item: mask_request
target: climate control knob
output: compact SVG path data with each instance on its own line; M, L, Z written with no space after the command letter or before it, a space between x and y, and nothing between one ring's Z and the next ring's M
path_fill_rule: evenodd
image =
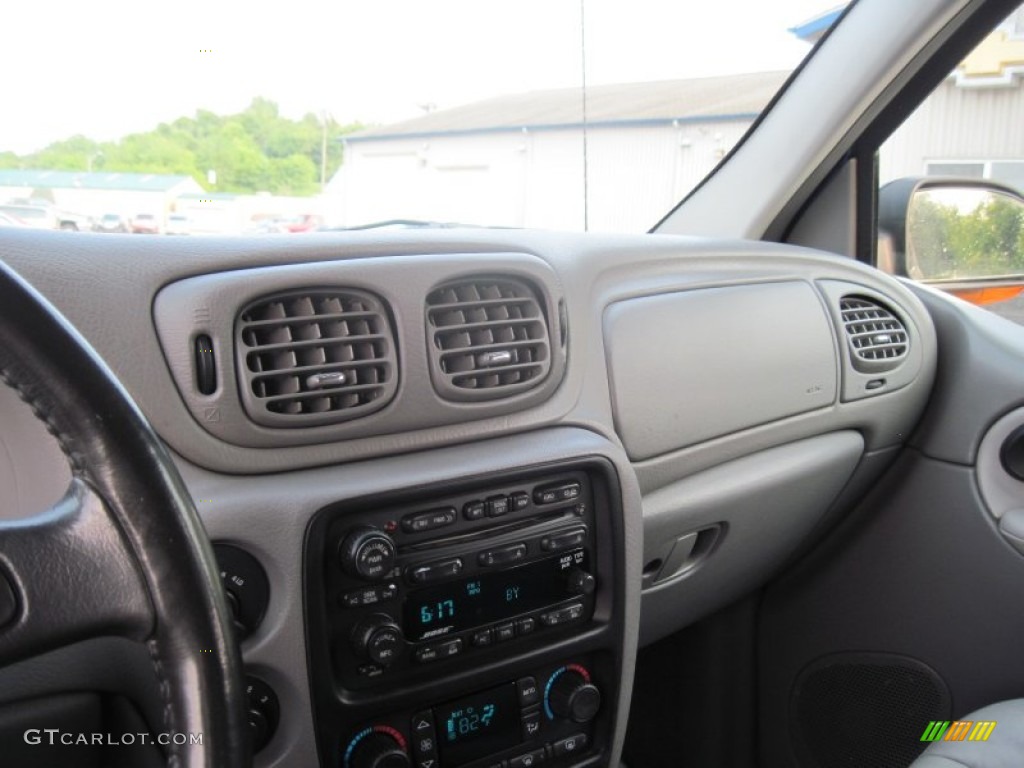
M368 581L377 581L388 577L394 566L396 557L395 544L389 535L377 529L367 526L352 529L339 545L338 555L340 564L344 571L353 577Z
M395 661L404 649L405 643L400 627L390 615L380 613L371 615L359 622L353 631L352 642L356 654L386 668Z
M577 723L584 723L593 719L599 710L601 702L601 694L598 688L591 682L589 674L586 669L577 665L571 665L555 672L549 680L545 694L545 706L548 716L552 719L556 717L570 720Z
M358 734L349 745L344 755L343 768L409 768L410 763L407 751L401 734L386 726L378 726Z

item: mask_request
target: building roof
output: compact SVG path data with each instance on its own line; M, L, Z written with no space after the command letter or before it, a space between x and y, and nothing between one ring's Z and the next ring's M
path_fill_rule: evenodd
M760 113L788 77L789 72L768 72L692 79L593 86L587 88L587 125L594 128L604 125L653 124L676 121L691 122L754 118ZM538 130L575 127L583 124L581 89L576 88L537 91L496 97L482 101L426 114L403 122L364 131L345 137L348 142L527 129Z
M186 182L194 182L191 176L118 172L90 172L43 170L13 170L0 170L0 187L20 187L66 189L93 189L102 190L166 192Z

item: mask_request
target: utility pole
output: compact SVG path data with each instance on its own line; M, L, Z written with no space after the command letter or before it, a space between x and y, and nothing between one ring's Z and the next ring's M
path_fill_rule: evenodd
M321 144L321 156L320 179L321 193L325 191L326 179L327 155L327 126L328 114L326 110L321 110L322 133Z

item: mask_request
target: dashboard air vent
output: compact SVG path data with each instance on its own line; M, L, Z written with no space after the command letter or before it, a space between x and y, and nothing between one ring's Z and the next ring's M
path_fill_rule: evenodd
M840 301L840 312L854 365L857 369L870 372L895 369L906 357L909 347L909 336L905 325L895 314L875 300L861 296L844 296Z
M435 385L441 395L456 400L496 399L527 390L539 384L550 371L551 352L547 322L538 296L529 284L513 278L473 278L443 285L431 292L427 299L427 322Z
M253 421L269 426L309 426L334 423L362 416L382 408L394 395L397 380L394 337L384 303L370 293L348 289L326 289L291 292L262 298L244 308L235 327L243 401Z

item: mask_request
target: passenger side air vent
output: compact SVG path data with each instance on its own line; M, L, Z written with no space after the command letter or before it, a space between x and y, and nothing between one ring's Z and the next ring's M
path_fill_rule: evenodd
M908 356L909 338L905 325L893 312L874 300L861 296L844 296L840 301L840 312L849 346L851 359L855 368L865 372L875 372L893 370Z
M508 278L475 278L442 285L428 295L426 312L434 385L441 396L455 400L479 400L500 398L531 389L541 383L551 368L551 354L548 327L542 305L533 288L524 281Z
M384 304L372 294L350 289L295 291L261 299L244 308L236 324L236 344L240 383L246 411L254 421L267 426L312 426L350 420L382 409L394 396L397 381L394 337Z

